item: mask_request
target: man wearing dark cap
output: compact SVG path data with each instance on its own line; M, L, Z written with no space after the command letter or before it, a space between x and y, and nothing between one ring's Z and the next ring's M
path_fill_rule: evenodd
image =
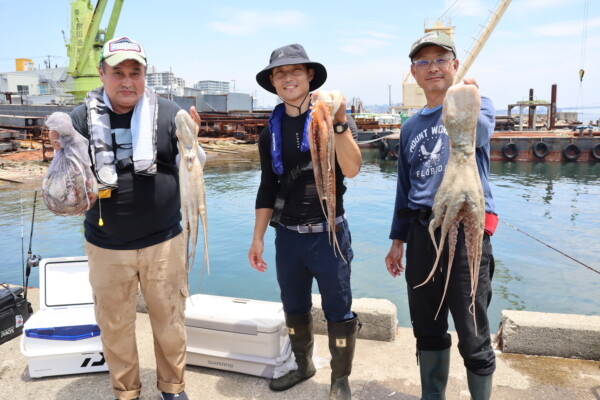
M394 278L405 270L402 260L406 242L406 277L411 321L417 342L417 354L422 386L422 399L444 399L449 373L451 338L448 332L448 310L452 314L459 340L458 347L467 370L468 386L474 400L489 399L492 387L492 375L495 369L495 356L491 344L487 310L492 294L491 280L495 268L490 241L498 220L488 179L490 158L489 142L495 125L495 111L490 99L482 97L476 135L476 159L485 200L486 219L481 261L475 302L476 330L470 305L471 301L471 284L463 226L459 227L456 249L450 277L445 268L438 267L432 280L420 287L414 288L426 280L434 264L437 253L428 231L434 198L442 180L450 152L448 136L442 121L442 106L447 91L452 85L459 65L453 40L446 33L434 31L426 34L412 45L409 55L411 62L411 72L417 83L424 90L427 105L403 124L398 157L398 181L395 206L390 236L392 246L385 259L387 269ZM441 301L446 280L448 280L448 291L436 320L435 316ZM447 265L448 249L446 245L441 257L440 265ZM465 79L463 83L478 85L474 79Z
M185 300L188 293L185 244L182 233L178 176L178 152L175 119L180 107L173 102L159 97L145 86L146 54L141 44L127 37L111 39L103 47L98 67L102 86L89 92L84 103L73 110L71 116L74 128L88 139L92 166L100 189L98 201L86 214L84 224L90 283L93 291L96 319L100 328L104 356L108 365L114 395L120 400L137 399L142 391L135 332L136 298L139 284L146 303L152 327L156 365L157 385L163 400L186 400L184 376L186 361L186 333L184 323ZM49 137L55 149L60 148L57 132L50 132ZM191 115L199 122L198 115L193 108ZM204 153L200 147L202 162L206 161Z
M333 119L336 148L336 233L342 254L335 253L317 192L312 168L307 130L310 119L310 94L325 82L328 73L323 65L310 60L301 44L293 44L273 50L268 66L256 75L257 83L266 90L279 96L282 101L272 112L267 127L260 133L259 144L262 174L256 200L256 217L252 244L248 256L252 267L263 273L268 268L262 256L264 248L264 234L269 224L276 229L276 271L289 334L298 369L271 381L270 388L277 391L285 390L313 376L316 370L312 360L313 346L311 289L313 278L317 281L322 298L322 307L327 321L331 356L331 376L330 399L351 399L351 393L348 380L351 370L358 328L358 318L351 310L352 298L350 279L350 264L353 257L350 233L343 206L344 177L356 177L361 165L361 153L348 128L345 98Z

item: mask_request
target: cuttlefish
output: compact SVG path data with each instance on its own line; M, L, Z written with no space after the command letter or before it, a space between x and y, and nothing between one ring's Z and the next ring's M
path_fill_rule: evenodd
M186 244L186 268L188 273L194 262L198 232L198 226L199 218L202 224L204 241L204 258L202 272L206 268L209 273L208 246L208 229L203 169L199 154L199 146L197 138L199 127L185 110L180 110L177 114L175 119L180 157L179 168L179 182L184 240Z
M333 245L335 254L336 250L342 255L335 231L336 207L335 141L335 134L333 130L333 117L340 107L343 96L340 91L325 91L321 90L314 93L311 98L312 102L308 133L312 164L317 191L327 224L330 241Z
M475 302L481 257L485 218L485 202L475 155L475 142L477 122L480 110L481 100L478 88L474 85L460 85L449 87L443 105L442 120L449 136L450 154L443 179L434 199L433 217L429 225L429 232L437 253L436 259L432 269L426 280L415 288L426 284L432 277L437 267L447 238L449 251L447 274L442 300L435 319L439 313L447 291L456 245L459 225L463 223L471 285L471 302L468 310L473 316L477 333L477 326L475 316ZM441 237L438 245L435 238L435 230L441 226Z

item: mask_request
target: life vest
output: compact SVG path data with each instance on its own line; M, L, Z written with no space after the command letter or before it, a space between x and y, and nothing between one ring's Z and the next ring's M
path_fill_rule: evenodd
M270 149L272 160L272 169L277 175L282 176L284 172L282 156L282 144L281 131L282 119L285 112L285 103L281 103L275 107L269 118L268 125L271 136L271 145ZM308 127L310 122L311 112L310 104L309 103L300 149L302 153L310 150L310 147L308 137Z

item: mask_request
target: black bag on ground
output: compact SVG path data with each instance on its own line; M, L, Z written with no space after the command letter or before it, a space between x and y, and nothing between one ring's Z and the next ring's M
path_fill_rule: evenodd
M24 323L29 319L33 312L31 305L21 294L23 293L23 288L17 287L10 287L5 283L0 283L0 344L8 341L15 337L19 336L22 332Z

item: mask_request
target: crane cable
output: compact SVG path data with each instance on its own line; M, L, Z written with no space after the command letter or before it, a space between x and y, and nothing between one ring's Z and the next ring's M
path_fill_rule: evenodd
M583 79L585 72L584 66L585 64L585 57L587 34L588 14L589 4L589 0L584 0L584 13L582 25L581 53L579 75L579 89L578 93L577 104L580 109L581 115L581 121L583 124Z
M461 7L465 0L455 0L448 8L440 17L439 20L443 20L445 16L446 17L449 18Z

